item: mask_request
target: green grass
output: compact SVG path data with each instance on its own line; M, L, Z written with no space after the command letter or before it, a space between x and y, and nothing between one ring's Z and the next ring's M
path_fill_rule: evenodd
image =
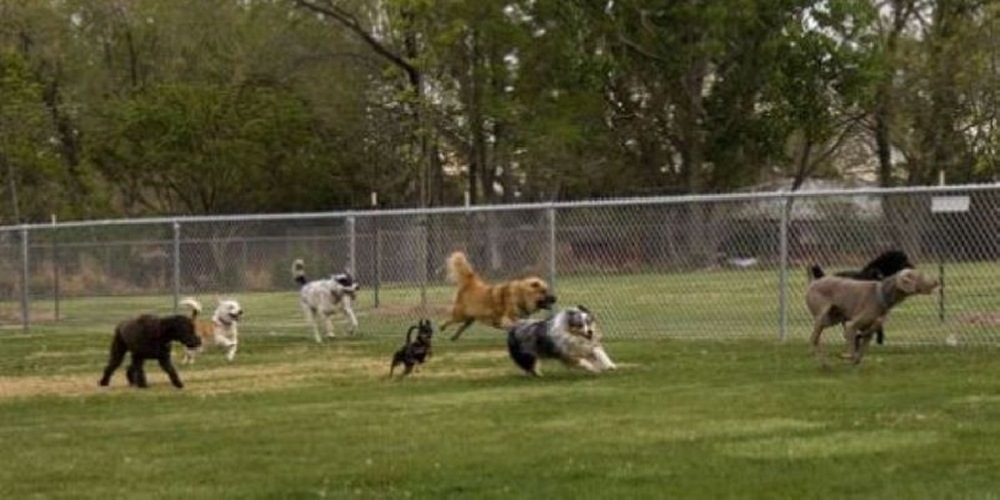
M583 304L597 312L607 336L618 339L695 338L772 340L779 338L779 276L775 269L757 269L611 275L579 275L559 277L556 283L560 304ZM895 309L889 317L886 329L894 342L940 344L950 335L964 344L995 345L1000 338L1000 267L995 263L950 264L946 270L943 321L939 316L939 295L912 297ZM357 305L367 334L398 336L399 331L421 314L443 319L454 288L436 282L423 290L405 286L385 286L378 291L378 309L373 288L363 286ZM121 318L140 310L171 312L173 297L156 296L134 297L100 297L66 300L59 303L59 322L53 322L55 307L52 298L35 298L32 302L33 328L49 331L70 331L114 323L107 318ZM238 295L248 313L246 329L251 333L301 335L303 322L296 291ZM786 339L806 339L812 324L802 300L807 283L805 270L795 269L788 275ZM10 320L17 317L20 303L0 304L0 311ZM469 333L486 338L494 336L488 328L476 327ZM213 307L211 295L200 296L207 308ZM9 320L7 328L15 331L20 328ZM422 309L421 296L426 299L426 309ZM932 265L927 271L937 275Z
M0 440L6 452L0 472L0 498L696 498L993 498L999 490L1000 436L1000 366L992 342L962 349L906 341L962 332L969 338L990 338L996 327L937 321L932 298L912 298L890 321L888 346L873 348L860 367L834 360L840 334L829 332L831 365L824 370L806 353L807 320L796 311L788 340L777 342L773 303L777 277L757 271L560 279L562 302L596 304L611 355L622 367L616 372L594 377L547 362L543 379L525 377L507 358L501 334L478 326L458 343L438 338L435 355L421 372L404 381L387 381L388 359L419 310L413 289L389 288L379 292L383 307L376 311L362 298L362 335L315 346L299 314L293 292L239 296L247 312L238 361L228 365L218 352L206 352L194 366L179 367L188 387L175 391L155 365L147 366L152 387L144 391L127 388L120 370L108 390L96 387L114 321L140 310L168 312L173 301L163 297L77 299L61 304L62 322L42 322L29 334L0 334ZM955 270L954 308L996 310L996 287L980 277L992 268ZM438 317L451 289L437 286L426 290L433 317ZM960 283L980 283L975 292L958 293Z
M522 376L506 358L500 338L439 342L436 355L421 372L402 382L384 379L393 342L345 339L317 347L298 337L251 338L235 364L228 365L215 353L206 353L195 366L180 368L189 387L175 391L156 367L150 367L151 389L129 390L119 372L108 390L95 387L104 352L105 336L80 333L4 337L0 342L3 358L0 401L0 439L8 453L0 472L0 495L4 498L217 498L410 497L528 498L539 497L640 498L944 497L989 498L1000 486L995 470L1000 452L1000 399L996 390L1000 374L994 349L943 350L921 347L876 349L859 368L835 363L820 370L799 342L635 340L610 342L608 347L622 369L603 376L588 376L549 362L542 380Z

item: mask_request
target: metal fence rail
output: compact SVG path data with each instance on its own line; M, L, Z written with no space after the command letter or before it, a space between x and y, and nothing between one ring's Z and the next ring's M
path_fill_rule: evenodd
M912 299L894 312L888 328L899 342L935 342L994 343L1000 333L1000 283L996 262L1000 254L1000 185L961 186L642 198L587 202L381 211L167 218L80 222L0 228L0 328L9 330L91 323L120 304L123 310L157 304L172 309L180 296L238 295L249 300L288 302L289 307L261 315L251 328L271 332L302 330L289 268L293 259L302 258L315 276L349 268L364 286L359 306L363 315L410 320L420 315L443 318L452 292L442 267L448 253L463 249L480 272L490 281L537 273L554 284L562 303L584 303L599 312L606 335L613 337L804 338L810 324L802 303L807 267L815 262L831 270L856 268L884 249L902 248L921 268L945 279L941 295Z

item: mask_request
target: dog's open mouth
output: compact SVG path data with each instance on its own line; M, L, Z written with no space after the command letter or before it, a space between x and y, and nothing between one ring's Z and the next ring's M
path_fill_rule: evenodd
M554 295L545 295L536 302L536 307L540 309L550 310L557 300Z

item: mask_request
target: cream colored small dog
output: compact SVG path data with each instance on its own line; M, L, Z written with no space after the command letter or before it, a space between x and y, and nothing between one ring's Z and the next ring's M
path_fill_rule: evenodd
M200 320L196 318L203 308L195 298L189 297L182 300L180 304L185 305L191 308L191 318L194 322L196 333L203 341L202 346L196 349L185 349L183 363L188 364L194 363L196 354L202 350L206 344L212 343L224 349L227 361L233 361L237 351L239 342L238 335L238 324L242 317L243 311L238 301L231 299L218 299L218 305L210 320Z

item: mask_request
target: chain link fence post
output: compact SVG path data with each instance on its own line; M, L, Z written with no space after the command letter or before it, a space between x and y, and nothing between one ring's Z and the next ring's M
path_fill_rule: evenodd
M548 272L549 283L554 292L556 288L556 268L557 224L557 213L554 205L547 208L548 228L548 241L549 245Z
M175 220L172 224L173 230L173 288L174 310L177 311L179 304L179 299L181 291L181 260L180 256L181 248L181 226L180 222Z
M55 216L52 217L52 255L53 277L53 295L54 321L58 323L60 319L61 291L61 277L59 229Z
M357 243L356 230L356 217L353 215L349 215L346 220L348 233L348 270L353 276L357 277L356 264L356 247Z
M430 214L424 213L418 216L417 221L419 229L418 233L419 243L418 258L420 262L420 270L418 276L420 291L420 305L421 315L427 315L427 296L429 256L428 240L430 232L428 227L430 222Z
M780 218L779 239L779 340L783 341L786 339L788 318L788 306L787 302L788 288L789 246L788 242L789 238L789 229L791 209L794 198L787 193L783 198L782 209Z
M22 284L21 289L22 326L24 333L29 333L31 320L30 313L30 291L29 268L29 230L27 226L21 228L21 259L22 263L21 274L21 280Z

